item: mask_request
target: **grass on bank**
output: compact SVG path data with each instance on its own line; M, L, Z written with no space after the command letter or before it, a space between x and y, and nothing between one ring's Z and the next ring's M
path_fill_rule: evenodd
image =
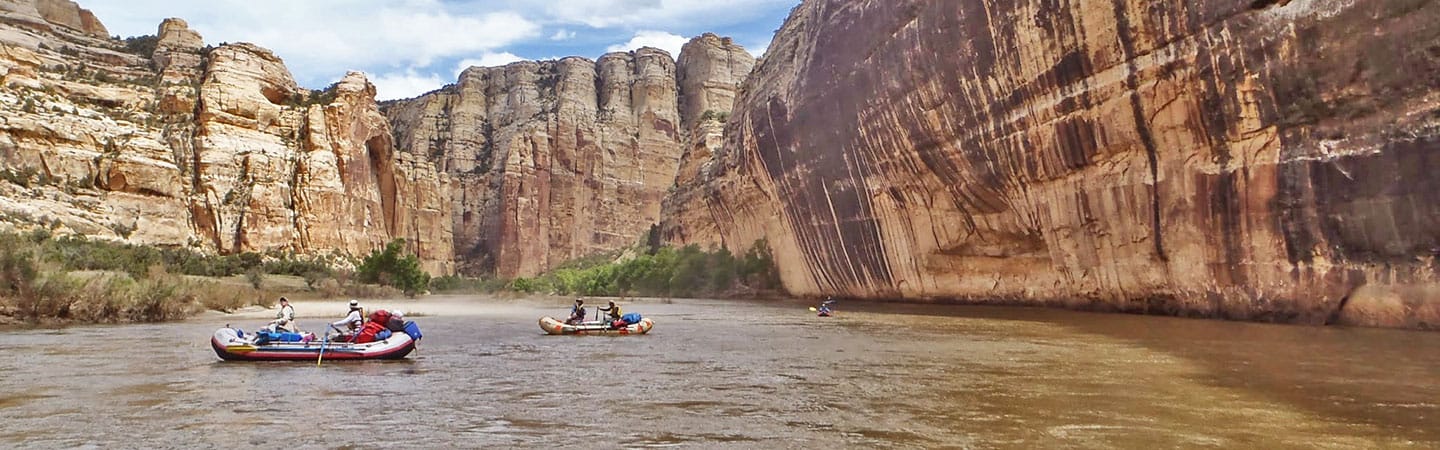
M651 245L577 259L539 276L513 279L476 279L451 276L432 278L420 268L418 257L405 251L405 241L395 240L356 263L331 256L305 259L283 254L207 255L181 248L159 248L73 237L55 237L42 229L23 234L0 234L0 318L9 317L33 323L50 321L99 323L168 321L183 318L208 309L228 312L250 305L270 306L281 294L299 298L394 298L402 294L412 297L426 292L457 293L485 293L508 292L549 295L722 297L783 292L768 244L762 239L739 257L724 249L705 251L694 245L676 249ZM354 271L335 268L353 265Z
M0 234L0 315L32 323L56 321L96 323L159 322L184 318L207 309L228 312L250 305L270 306L281 295L323 298L395 298L403 292L395 287L360 283L353 272L332 268L335 258L296 259L282 255L264 256L252 253L219 256L202 254L185 249L148 247L71 237L54 238L45 229L24 234Z

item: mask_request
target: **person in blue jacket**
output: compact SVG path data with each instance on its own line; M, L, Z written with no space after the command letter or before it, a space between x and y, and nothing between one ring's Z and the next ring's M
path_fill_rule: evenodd
M832 314L832 310L831 305L836 302L832 299L828 297L817 309L820 316L828 316Z
M572 307L569 318L566 320L566 324L578 324L584 321L585 316L585 312L583 299L577 297L574 304Z

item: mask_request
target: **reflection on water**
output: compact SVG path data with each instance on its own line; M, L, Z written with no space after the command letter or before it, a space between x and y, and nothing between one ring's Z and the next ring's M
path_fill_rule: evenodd
M206 341L218 322L0 333L0 441L45 447L104 445L171 447L197 442L217 446L318 446L399 444L408 446L793 447L1161 447L1370 448L1380 446L1440 447L1440 334L1382 330L1295 327L1026 309L848 304L833 318L816 318L798 303L679 301L630 304L627 308L658 320L648 336L604 337L545 336L534 323L539 316L564 313L564 304L505 303L473 317L420 318L427 337L416 354L403 362L313 363L221 363Z

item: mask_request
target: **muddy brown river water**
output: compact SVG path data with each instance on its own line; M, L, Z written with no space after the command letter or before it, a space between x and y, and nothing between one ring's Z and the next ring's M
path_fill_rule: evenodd
M626 309L656 319L656 328L647 336L545 336L535 323L540 316L564 314L564 301L458 301L474 305L463 313L415 318L426 334L418 352L405 361L342 363L235 363L219 361L207 344L212 330L226 322L258 324L264 321L210 316L182 323L0 332L0 442L22 447L184 448L373 447L392 445L423 448L530 447L605 448L646 447L715 448L1318 448L1440 448L1440 333L1288 326L1011 308L841 304L836 317L816 318L799 303L689 300L629 302ZM301 325L321 326L301 309Z

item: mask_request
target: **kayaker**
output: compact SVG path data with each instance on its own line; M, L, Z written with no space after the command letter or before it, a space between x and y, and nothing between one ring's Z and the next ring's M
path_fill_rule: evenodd
M622 315L620 307L613 301L608 301L608 307L603 308L599 308L600 311L607 311L609 316L610 321L620 320Z
M268 326L271 331L275 331L296 332L297 328L293 325L294 317L294 309L289 303L288 299L282 295L279 300L280 308L277 312L276 319L271 322Z
M819 314L822 316L828 316L832 314L832 310L831 305L836 302L831 298L827 296L827 300L822 303L818 309Z
M345 318L331 324L331 328L343 334L354 334L363 324L363 308L361 308L357 300L351 299L349 302L349 312Z
M578 324L584 321L585 314L584 303L583 299L577 297L574 304L572 307L569 318L566 320L566 324Z

